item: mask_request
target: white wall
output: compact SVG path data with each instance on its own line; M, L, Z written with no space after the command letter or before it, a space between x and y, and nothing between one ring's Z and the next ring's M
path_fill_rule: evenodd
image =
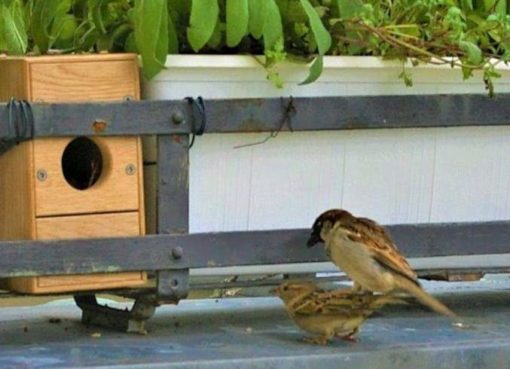
M461 127L451 128L369 130L302 133L283 133L261 145L235 149L236 145L255 142L265 138L267 134L211 134L198 137L190 153L190 232L309 227L318 213L329 208L341 206L358 214L375 218L382 223L450 222L510 219L510 127ZM286 69L283 74L288 83L283 91L276 89L265 80L265 74L250 57L233 58L195 56L191 61L180 56L169 58L167 70L145 86L145 97L152 99L178 99L188 96L202 96L206 99L281 96L372 95L381 94L450 93L485 92L480 77L462 83L460 71L447 68L418 68L413 71L415 86L407 89L397 77L400 72L399 63L382 63L371 58L354 58L326 59L326 72L319 82L304 87L295 85L307 72L301 68ZM497 92L510 92L510 71L504 70L502 79L498 81Z
M238 144L256 142L266 136L257 134L241 135L209 135L198 139L191 153L190 200L191 204L190 229L194 232L309 227L317 214L328 208L343 207L356 213L375 218L384 223L418 223L510 219L510 128L473 128L348 131L305 133L283 133L264 144L240 149L233 148Z

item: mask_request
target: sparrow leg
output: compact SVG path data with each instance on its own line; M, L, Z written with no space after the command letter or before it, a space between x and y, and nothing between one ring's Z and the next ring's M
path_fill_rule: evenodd
M356 337L356 336L358 332L358 328L355 328L354 330L346 335L341 335L337 334L337 338L338 337L349 342L356 343L360 340Z
M303 339L302 340L307 343L319 345L325 345L329 343L330 337L326 336L319 336L315 337L303 337Z
M346 336L340 338L348 342L355 343L359 342L359 340L356 336L355 338L355 333L353 333Z

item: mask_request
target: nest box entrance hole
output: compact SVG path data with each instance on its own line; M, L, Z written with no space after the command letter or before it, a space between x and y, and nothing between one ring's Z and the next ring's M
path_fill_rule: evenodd
M63 174L67 182L73 187L79 190L85 190L93 186L99 179L103 171L103 156L100 148L94 141L86 137L77 137L70 142L66 147L63 153L61 162Z

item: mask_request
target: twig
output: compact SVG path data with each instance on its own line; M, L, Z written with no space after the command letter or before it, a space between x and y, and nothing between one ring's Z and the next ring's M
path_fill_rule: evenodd
M291 123L292 114L293 116L296 112L296 109L294 105L292 96L290 96L289 101L285 107L283 115L279 125L277 129L270 132L270 133L267 137L260 141L251 143L234 146L234 149L244 148L253 146L263 144L271 139L277 137L280 132L286 123L287 124L291 132L293 131ZM282 103L285 101L282 97Z

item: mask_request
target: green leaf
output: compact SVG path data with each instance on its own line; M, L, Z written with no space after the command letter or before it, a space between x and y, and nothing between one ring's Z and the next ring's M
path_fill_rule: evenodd
M2 22L0 24L0 32L2 35L0 41L0 50L5 49L9 54L20 55L25 53L27 48L28 42L21 6L18 2L14 2L8 7L2 4L0 6L0 18L2 18Z
M301 85L311 83L318 79L322 72L323 68L323 55L328 51L331 46L331 36L324 26L319 16L319 15L308 0L300 0L302 6L307 15L312 32L319 54L311 65L308 77L304 81L300 83ZM309 45L314 45L311 41ZM312 46L314 51L316 46Z
M113 44L113 41L110 35L108 35L100 34L95 43L95 47L97 51L101 52L102 51L107 51L111 49Z
M322 55L318 55L315 59L311 65L309 70L309 74L307 78L298 85L305 85L313 82L317 80L320 76L322 72L323 68L323 57Z
M276 88L281 89L284 87L284 83L278 71L274 70L269 70L267 76L267 80L275 86Z
M248 0L226 0L226 42L228 47L233 47L239 44L243 37L247 34L248 30L248 21L249 17L248 8Z
M465 11L472 11L474 9L473 6L473 0L460 0L460 4L461 8Z
M193 0L192 3L190 19L190 25L187 30L187 37L190 44L194 51L197 52L203 47L204 47L212 35L214 31L217 21L218 23L219 8L217 0Z
M107 6L108 0L89 0L89 7L91 11L93 21L97 30L103 34L107 34L107 29L105 25L104 19L108 13Z
M164 66L168 52L169 41L168 28L168 13L166 0L135 0L135 25L134 29L136 46L142 58L143 69L143 73L146 78L150 79L156 75Z
M1 22L3 23L0 23L0 53L5 52L8 50L7 42L6 41L4 35L5 31L4 33L5 22ZM4 6L2 3L0 6L0 18L3 19L5 18L4 13Z
M171 16L169 14L168 19L168 54L178 54L179 52L179 44L177 30L173 20Z
M306 36L309 33L310 29L306 23L302 23L301 22L297 23L294 23L294 31L295 35L299 38Z
M502 60L506 62L509 62L510 60L510 50L509 49L505 50L505 51L502 56Z
M507 7L506 0L483 0L485 11L493 13L497 13L499 14L506 15L506 11Z
M81 24L76 31L75 38L75 42L74 44L77 49L88 52L90 52L100 35L94 25L88 22L86 22Z
M282 21L279 9L277 5L274 0L266 0L266 13L264 25L263 30L264 48L267 50L272 48L278 40L283 40L283 32Z
M462 66L461 68L464 81L472 77L473 75L473 69L468 67Z
M125 23L121 23L116 27L112 27L106 35L100 35L96 42L96 49L108 51L117 50L118 46L123 47L128 36L128 35L132 33L132 25Z
M340 17L343 19L350 19L359 16L363 10L363 0L337 0L337 4L339 11Z
M3 34L0 34L0 54L7 52L8 52L8 47ZM2 32L3 28L0 24L0 32ZM2 12L0 9L0 16L2 16Z
M282 18L284 29L286 25L291 24L297 22L307 22L308 18L302 6L298 0L276 0L277 4L279 7Z
M45 53L49 50L51 40L50 27L55 18L65 15L69 10L71 6L70 0L60 1L62 0L34 0L34 5L32 13L32 37L40 52Z
M222 42L223 38L222 38L225 28L226 28L224 23L218 21L215 27L215 29L211 37L207 43L207 47L214 49L221 49L222 45Z
M111 33L112 42L115 42L117 39L125 37L127 35L132 32L132 27L131 25L127 23L123 23L114 28L113 32L109 32Z
M308 17L311 29L316 42L319 53L323 55L328 51L331 46L331 37L329 33L324 26L318 14L308 0L300 0L301 4L305 11Z
M506 15L507 13L507 1L505 0L496 0L497 2L497 4L495 6L495 12L502 15Z
M478 65L482 63L483 59L482 52L480 48L475 44L471 42L467 41L459 41L459 46L466 54L468 62L473 65Z
M486 90L488 90L488 93L489 97L494 97L494 87L493 78L500 78L501 74L495 70L494 66L490 64L489 65L489 66L484 69L483 79L485 86Z
M126 39L124 46L124 50L127 52L136 53L138 53L138 48L137 50L134 34L134 32L131 32Z
M249 10L249 30L251 35L256 39L260 39L262 36L264 27L264 23L266 14L266 6L267 0L248 0Z
M409 73L405 67L406 66L403 66L402 71L399 75L398 78L403 80L406 87L412 87L413 85L413 81L411 73Z
M53 46L59 49L72 49L74 45L73 44L76 29L78 25L75 16L68 14L64 15L66 16L61 17L54 21L51 30L51 34L55 36L55 41L53 42Z
M278 63L282 62L287 59L287 55L284 49L283 39L279 38L274 44L271 49L264 49L264 54L266 59L265 64L266 69L269 67L273 66Z
M170 9L178 14L185 14L189 16L191 5L191 1L187 0L186 1L180 0L168 0L168 5L169 9Z

